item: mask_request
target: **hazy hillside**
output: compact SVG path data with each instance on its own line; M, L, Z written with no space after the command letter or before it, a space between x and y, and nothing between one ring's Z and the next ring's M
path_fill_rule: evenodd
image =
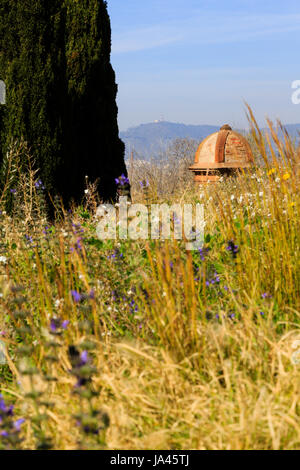
M164 121L158 121L160 122L149 123L130 128L127 131L119 133L121 138L125 143L126 147L126 156L127 158L132 150L133 150L139 154L139 156L147 158L159 156L159 153L167 148L174 139L179 138L189 138L201 141L204 138L210 134L219 130L220 126L206 125L187 125L179 123L175 123ZM299 140L300 124L290 124L285 126L292 137Z
M133 149L142 156L146 157L155 156L161 151L166 149L166 148L175 138L192 138L200 141L211 133L216 132L219 128L219 126L206 125L188 125L163 121L152 123L144 124L131 128L124 132L120 132L120 136L126 145L126 157Z

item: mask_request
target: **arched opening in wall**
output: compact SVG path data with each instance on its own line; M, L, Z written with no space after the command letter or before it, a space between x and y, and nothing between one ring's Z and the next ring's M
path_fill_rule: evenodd
M6 86L4 82L5 81L0 80L0 103L1 105L5 105L6 103Z

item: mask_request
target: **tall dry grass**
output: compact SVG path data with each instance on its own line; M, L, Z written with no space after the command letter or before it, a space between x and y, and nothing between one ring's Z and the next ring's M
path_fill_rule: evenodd
M15 444L0 437L1 446L34 449L42 442L55 449L94 448L125 449L300 449L300 366L298 362L299 318L299 156L289 137L280 140L271 122L269 137L263 137L249 108L252 139L265 164L235 178L197 187L187 181L184 165L181 181L178 175L158 166L130 167L133 201L149 204L158 201L203 203L205 208L205 244L201 252L186 252L184 242L171 240L161 241L99 241L95 232L96 222L92 186L83 205L68 213L61 208L57 222L49 224L46 215L28 212L44 196L40 187L36 188L34 174L28 174L28 187L35 188L30 196L33 206L25 204L17 188L15 203L23 218L1 213L1 305L0 330L7 349L8 364L1 367L0 390L7 403L14 403L16 417L25 419ZM69 346L76 347L81 353L88 351L88 384L75 388L78 371L72 362ZM51 346L51 319L70 322L65 329L57 328L59 347ZM99 421L99 434L87 432ZM101 424L107 414L110 420L109 426Z

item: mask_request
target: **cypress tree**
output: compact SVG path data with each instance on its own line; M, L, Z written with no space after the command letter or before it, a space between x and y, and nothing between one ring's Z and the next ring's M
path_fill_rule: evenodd
M63 113L66 87L65 83L64 32L64 12L60 8L59 0L48 2L41 0L33 2L29 0L1 0L1 39L0 77L6 84L7 93L1 135L2 152L5 153L12 141L23 139L28 143L37 166L40 170L40 176L45 182L49 191L53 193L55 189L55 182L53 176L63 159Z
M6 83L7 97L5 108L1 112L0 143L3 157L12 141L22 138L28 143L46 189L53 195L59 193L67 204L73 199L78 203L83 195L86 175L91 182L99 178L99 193L103 200L115 199L116 192L115 178L126 171L124 160L124 146L118 136L115 74L110 63L111 31L106 2L102 0L50 0L0 0L0 78Z

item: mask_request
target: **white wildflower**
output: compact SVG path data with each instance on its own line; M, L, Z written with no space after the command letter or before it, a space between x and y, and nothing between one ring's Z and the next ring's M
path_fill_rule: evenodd
M58 308L63 304L64 300L65 299L56 299L55 303L54 304L56 308Z

